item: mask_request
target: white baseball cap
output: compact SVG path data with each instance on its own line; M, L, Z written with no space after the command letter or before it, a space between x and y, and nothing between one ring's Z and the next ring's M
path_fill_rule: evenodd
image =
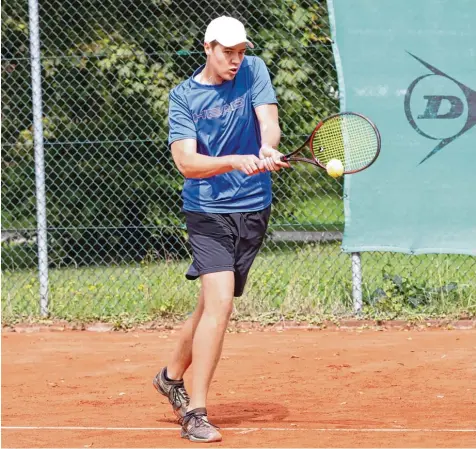
M209 43L215 40L222 45L226 47L232 47L241 43L246 43L250 48L254 48L254 46L247 38L244 25L238 20L234 18L226 16L221 16L211 21L206 29L204 42Z

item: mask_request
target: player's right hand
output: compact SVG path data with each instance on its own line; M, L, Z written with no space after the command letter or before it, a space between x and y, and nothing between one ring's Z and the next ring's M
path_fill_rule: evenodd
M257 174L266 171L266 169L263 164L263 161L254 155L233 155L232 160L232 165L233 169L238 170L244 173L249 176Z

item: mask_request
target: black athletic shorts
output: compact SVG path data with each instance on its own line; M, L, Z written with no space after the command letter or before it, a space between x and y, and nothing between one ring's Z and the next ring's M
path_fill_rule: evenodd
M193 261L186 274L186 279L193 280L204 274L223 271L233 271L235 275L235 286L234 297L242 296L249 271L263 241L271 212L271 205L264 210L253 212L222 214L184 211L189 239L193 255Z

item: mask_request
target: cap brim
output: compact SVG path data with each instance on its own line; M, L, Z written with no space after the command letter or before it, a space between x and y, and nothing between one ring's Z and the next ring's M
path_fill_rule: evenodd
M248 40L236 42L220 42L218 39L217 42L226 47L233 47L242 43L246 43L248 47L252 48L252 49L254 48L254 44L250 41Z

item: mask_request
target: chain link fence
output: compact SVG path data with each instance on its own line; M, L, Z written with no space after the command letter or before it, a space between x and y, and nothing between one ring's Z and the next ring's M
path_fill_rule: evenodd
M182 179L174 166L167 146L168 91L205 62L202 45L203 35L208 22L219 15L231 15L243 21L256 48L249 53L262 57L267 64L279 99L283 148L293 148L304 141L318 119L338 111L338 89L325 1L228 1L212 2L156 0L127 1L93 0L40 0L39 18L42 108L40 126L43 138L46 227L46 243L39 236L37 179L39 149L34 142L34 110L32 102L32 62L36 61L30 49L28 0L13 0L2 3L2 312L4 319L17 320L44 315L68 319L130 319L135 322L165 315L190 312L199 286L183 278L191 258L180 208ZM236 302L235 316L273 321L278 317L317 320L330 315L337 317L352 314L356 299L362 298L363 312L386 317L407 314L471 314L476 310L475 259L468 256L446 255L413 256L385 253L345 254L339 249L344 223L341 181L333 180L321 171L301 164L294 171L274 174L273 214L265 244L253 268L245 295ZM48 257L38 277L38 253L43 250ZM44 288L46 276L48 289L41 293L40 277Z

